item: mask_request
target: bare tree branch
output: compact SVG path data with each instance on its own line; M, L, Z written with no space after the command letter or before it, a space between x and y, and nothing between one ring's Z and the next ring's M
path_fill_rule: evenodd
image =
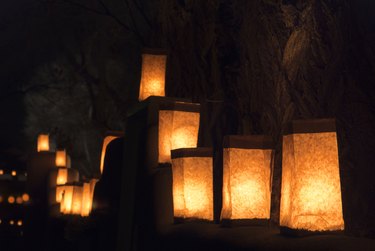
M76 2L72 0L59 0L58 2L72 5L80 8L86 11L91 12L95 14L108 17L112 19L118 24L126 30L130 32L135 35L138 40L143 44L143 39L139 32L135 29L133 29L110 11L108 7L106 6L102 0L97 0L97 1L100 5L102 7L103 11L97 10L99 9L92 8L83 4ZM56 3L55 1L47 0L40 0L41 3L45 3L50 4Z
M136 6L139 12L143 17L145 21L151 29L152 26L152 23L150 19L147 16L142 8L139 4L137 0L133 0L134 5ZM127 1L129 0L124 0Z
M124 0L126 5L128 9L129 14L133 25L134 29L137 29L137 23L133 14L132 9L128 0Z
M67 58L76 71L84 80L84 82L89 93L90 98L93 109L93 116L92 116L95 120L97 112L96 101L96 96L94 92L93 85L98 85L99 80L90 74L84 64L85 64L85 55L83 51L81 49L81 56L82 60L81 64L79 64L74 56L73 56L71 52L70 54L68 49L65 49L66 53L65 54Z
M100 5L101 5L105 12L105 14L113 19L119 24L127 30L131 32L137 37L139 41L143 43L143 39L139 32L135 29L137 28L135 26L134 29L133 29L126 24L122 21L110 11L108 7L106 6L102 0L97 0Z

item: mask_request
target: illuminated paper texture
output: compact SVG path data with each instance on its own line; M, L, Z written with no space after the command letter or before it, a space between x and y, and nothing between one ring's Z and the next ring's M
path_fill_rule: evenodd
M166 69L167 55L162 51L151 51L149 50L142 54L142 67L141 76L139 97L139 101L145 100L150 96L165 96L165 79Z
M212 154L212 149L208 148L191 148L189 149L179 149L172 151L173 190L174 212L174 216L178 218L190 218L207 220L212 221L213 219L213 177Z
M221 218L234 220L243 219L270 219L271 192L271 168L272 160L271 139L264 136L227 136L224 138L223 161L223 205Z
M82 201L83 189L82 185L76 184L65 184L63 190L64 190L60 206L60 212L64 214L71 214L80 215L81 213Z
M182 148L193 148L197 146L200 114L196 112L178 111L168 110L160 110L159 113L159 163L171 163L170 155L170 151L175 149Z
M344 229L344 222L343 218L339 169L337 140L334 120L317 120L313 121L293 121L291 133L283 136L283 156L282 179L281 204L280 211L280 225L293 229L300 229L312 231L332 231Z

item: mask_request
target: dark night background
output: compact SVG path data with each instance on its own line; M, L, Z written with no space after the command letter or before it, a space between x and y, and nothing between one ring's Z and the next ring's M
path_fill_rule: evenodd
M137 103L142 47L165 48L169 50L166 90L167 96L189 98L202 104L201 146L213 146L218 156L223 134L271 134L276 145L275 175L273 185L272 220L277 223L280 192L281 162L281 136L287 124L294 119L336 117L338 129L344 214L347 234L375 238L375 86L375 0L172 0L12 0L3 1L0 10L0 126L0 144L2 155L24 160L35 148L37 133L48 132L55 138L57 146L66 147L72 158L72 164L84 177L98 176L101 141L106 130L124 130L127 109Z

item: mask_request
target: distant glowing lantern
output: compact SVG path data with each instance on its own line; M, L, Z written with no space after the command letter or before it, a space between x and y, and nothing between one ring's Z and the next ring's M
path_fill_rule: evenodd
M173 192L174 214L175 218L189 218L213 221L213 171L212 148L186 148L184 149L177 149L172 151Z
M65 189L65 185L57 185L56 188L56 202L61 203L62 199Z
M44 151L48 151L50 150L49 141L49 135L47 134L40 134L38 137L37 147L37 151L40 152Z
M222 221L231 220L264 220L270 218L271 193L272 143L271 138L264 136L227 136L224 138L223 161L223 206L221 215Z
M15 222L13 221L15 220L10 220L9 224L13 226Z
M200 108L198 104L176 102L174 105L165 107L161 106L159 113L159 142L158 140L159 148L159 156L158 163L171 163L170 152L172 150L182 148L193 148L197 147L199 126L200 114L199 112Z
M85 182L83 185L82 205L81 216L86 217L84 216L89 216L90 213L92 209L93 198L95 185L97 181L96 179L93 179L89 182Z
M72 209L71 213L73 214L80 215L82 211L82 203L83 187L81 186L77 187L76 187L73 192L72 203Z
M322 120L293 121L289 130L283 137L283 155L282 184L280 214L280 224L283 230L294 229L312 231L335 231L344 229L344 224L342 207L339 170L338 151L335 121L331 119L320 119Z
M17 174L17 173L14 169L11 173L12 176L16 176Z
M100 172L103 173L104 167L104 162L106 150L109 143L115 139L120 137L124 135L123 134L122 132L108 132L108 133L107 137L106 135L103 141L102 148L100 164Z
M56 182L57 185L62 185L67 183L68 177L68 169L66 168L59 168L58 170Z
M71 207L73 194L74 186L72 185L63 185L56 188L61 187L62 193L61 192L60 207L60 212L63 214L67 214L71 212Z
M0 196L0 203L3 202L3 196Z
M25 202L28 202L30 199L29 195L26 193L25 192L22 196L22 200Z
M18 220L17 223L18 226L22 226L23 224L22 220Z
M4 172L1 168L0 170L0 175L3 175L4 173Z
M8 203L12 204L16 201L15 200L14 196L9 196L8 199Z
M72 168L61 167L53 169L50 171L49 186L50 187L49 194L49 202L51 205L56 203L57 202L61 202L62 194L64 190L64 186L63 185L67 183L78 182L79 180L79 172Z
M82 201L82 205L81 216L87 216L89 215L92 201L90 199L91 195L90 184L89 182L85 182L84 184L83 182L83 190Z
M82 185L75 183L71 184L68 184L64 185L64 190L60 206L60 212L64 214L72 214L79 215L81 214L82 200L82 195L83 189Z
M50 173L50 204L54 204L56 202L61 202L62 194L64 191L64 187L63 185L67 183L78 182L79 180L79 172L76 170L72 168L68 168L60 167Z
M18 204L22 204L23 202L23 200L21 196L17 196L16 199L16 203Z
M166 68L167 56L165 51L151 50L145 50L142 56L142 66L140 86L139 97L139 101L145 100L150 96L165 96L165 82Z
M66 151L65 149L63 150L57 150L56 153L55 163L57 167L66 167L67 165L67 158Z

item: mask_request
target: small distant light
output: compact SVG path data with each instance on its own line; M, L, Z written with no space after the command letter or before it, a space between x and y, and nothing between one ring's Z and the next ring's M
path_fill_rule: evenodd
M15 202L15 198L13 196L9 196L8 199L8 203L13 204Z
M14 220L10 220L9 224L12 225L14 225Z
M0 218L0 224L2 224L2 220Z
M16 176L17 174L17 173L14 169L11 173L12 176Z
M22 204L23 202L23 200L21 196L17 196L16 201L17 204Z
M0 175L3 175L4 173L4 172L1 168L0 170Z
M23 224L22 220L18 220L17 223L18 226L22 226Z
M27 172L25 172L24 175L25 176L27 177Z
M3 196L0 196L0 203L3 202Z
M30 198L28 194L26 193L25 192L22 196L22 199L24 202L28 202Z

